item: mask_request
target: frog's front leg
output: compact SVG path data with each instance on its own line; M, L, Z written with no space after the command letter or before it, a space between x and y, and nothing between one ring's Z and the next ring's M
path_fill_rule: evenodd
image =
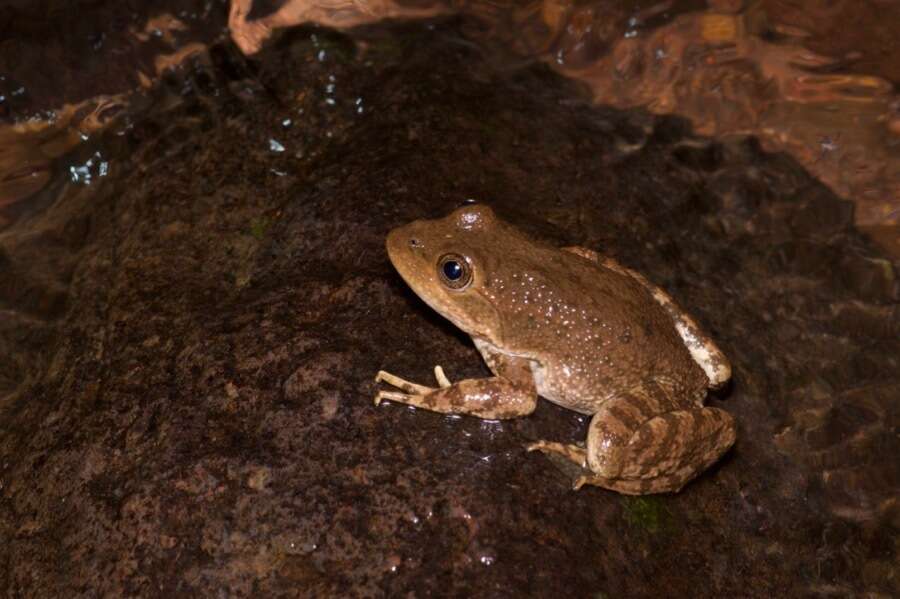
M376 406L386 399L445 414L467 414L486 419L507 419L528 415L535 410L537 399L537 391L532 377L522 376L498 376L482 379L467 379L451 384L444 374L439 365L434 372L440 386L436 388L415 384L384 371L379 371L376 377L376 382L384 382L402 391L379 391L375 399Z

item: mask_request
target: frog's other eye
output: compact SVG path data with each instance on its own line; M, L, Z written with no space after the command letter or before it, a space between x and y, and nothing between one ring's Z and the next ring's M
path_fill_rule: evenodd
M455 290L460 290L465 288L471 283L472 277L472 270L470 264L463 256L456 254L444 254L439 260L437 266L439 277L444 285Z

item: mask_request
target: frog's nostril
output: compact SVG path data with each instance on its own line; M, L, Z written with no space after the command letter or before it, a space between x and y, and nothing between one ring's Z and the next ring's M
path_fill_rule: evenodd
M411 238L409 241L409 245L412 247L419 247L419 241L415 238Z

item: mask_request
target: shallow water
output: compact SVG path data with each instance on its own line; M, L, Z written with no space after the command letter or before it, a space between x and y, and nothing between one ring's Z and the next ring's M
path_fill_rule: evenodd
M900 3L874 0L837 2L769 0L760 1L608 2L573 3L550 0L518 6L487 4L374 4L334 5L303 2L243 2L250 20L231 17L232 32L246 50L258 49L272 30L310 20L339 28L374 21L384 16L413 17L461 12L479 17L479 26L468 29L468 43L500 45L511 54L506 59L542 59L560 72L589 85L597 103L685 116L703 136L755 135L769 151L787 151L824 183L856 204L856 221L891 251L900 251L900 102L896 89L900 78L900 51L894 31L900 19ZM126 6L95 6L74 18L79 27L53 37L54 24L65 17L40 6L11 8L10 35L0 59L0 114L8 123L0 132L3 150L0 159L0 223L10 221L23 207L13 207L50 183L49 164L108 122L128 104L130 91L150 88L164 70L202 52L205 43L225 30L223 2L169 2L141 14Z
M249 60L228 40L224 2L173 2L140 13L124 4L86 3L61 14L47 4L18 3L1 13L0 74L3 94L0 169L0 538L0 587L11 596L111 595L260 596L535 595L658 596L660 589L697 596L895 596L898 588L898 403L900 396L900 294L896 254L887 254L897 197L864 193L893 186L896 145L891 131L898 69L886 18L898 3L874 2L884 18L875 19L845 3L639 3L418 5L419 13L462 11L478 17L363 28L346 35L311 27L282 31ZM444 213L470 197L488 200L512 222L554 243L600 248L664 286L708 328L735 366L734 385L709 401L735 415L739 442L727 458L676 496L627 498L599 489L570 492L572 469L522 449L537 437L574 442L584 437L585 419L544 402L530 418L500 423L439 416L392 405L373 408L374 372L383 367L428 383L432 364L441 362L453 379L486 373L471 343L410 293L388 264L382 242L388 229L411 219ZM316 12L331 25L365 22L397 8L372 4ZM274 2L250 15L263 21L285 3ZM860 151L874 161L868 170L853 161Z
M563 74L589 84L597 103L625 108L639 107L657 114L677 114L689 119L698 133L715 136L755 135L768 151L787 151L839 194L855 202L857 222L896 255L900 252L900 97L896 92L900 77L900 47L895 32L900 19L900 3L874 0L840 2L769 0L651 1L631 2L543 0L516 7L487 3L453 4L453 8L482 18L483 29L471 32L471 38L501 43L518 56L542 59ZM289 6L305 17L318 4L301 1L282 3L282 19L263 15L245 28L254 32L243 47L253 49L262 37L257 25L271 19L273 28L292 22ZM319 20L339 27L349 17L346 10L322 16ZM388 11L382 7L373 14L357 9L355 22L366 22ZM231 19L239 42L243 30Z

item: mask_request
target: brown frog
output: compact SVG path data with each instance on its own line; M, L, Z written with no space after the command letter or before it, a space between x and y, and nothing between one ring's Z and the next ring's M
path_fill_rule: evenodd
M460 208L442 219L417 221L389 232L386 245L391 262L413 291L434 309L471 336L494 376L450 383L440 366L434 367L438 388L415 384L381 370L375 378L400 390L378 392L375 405L386 399L442 413L472 415L487 419L505 419L528 415L535 409L538 395L568 409L592 416L585 447L540 440L527 449L560 454L586 470L574 486L596 485L627 494L676 492L719 458L735 443L735 423L727 411L703 405L707 389L723 386L731 376L730 363L690 316L683 312L666 293L639 274L588 249L574 247L558 249L531 238L498 218L488 206L475 204Z

